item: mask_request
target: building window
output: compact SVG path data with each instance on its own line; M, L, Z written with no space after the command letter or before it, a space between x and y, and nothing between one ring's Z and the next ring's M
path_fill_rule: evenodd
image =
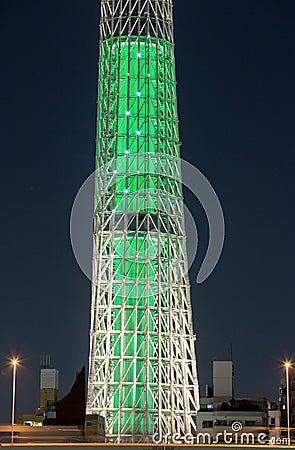
M207 420L208 421L203 421L202 427L205 428L213 428L213 421L209 421Z
M276 419L274 418L270 418L270 423L269 424L270 428L271 428L275 427L276 423Z
M217 420L216 422L216 426L227 426L227 420Z
M254 419L254 421L252 420L246 420L245 422L245 426L255 426L256 423Z
M203 411L213 410L213 405L211 404L203 404L201 405L200 406L200 410Z

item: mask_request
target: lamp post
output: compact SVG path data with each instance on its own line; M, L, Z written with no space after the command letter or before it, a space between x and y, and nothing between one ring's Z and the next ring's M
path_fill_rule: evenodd
M15 358L14 357L11 361L13 378L12 385L12 409L11 424L12 428L11 435L11 443L13 446L14 438L14 433L15 413L15 404L16 384L16 369L18 364L18 360Z
M286 392L287 402L287 431L288 445L290 445L290 402L289 383L289 370L292 366L290 362L288 360L284 365L286 373L286 388L287 394Z

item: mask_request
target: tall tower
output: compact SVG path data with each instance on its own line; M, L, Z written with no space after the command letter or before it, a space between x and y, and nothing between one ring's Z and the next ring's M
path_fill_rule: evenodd
M101 0L100 49L98 89L96 203L94 227L93 279L87 413L100 413L106 420L106 436L114 442L132 442L151 441L153 434L194 433L198 401L198 388L187 262L180 165L173 29L172 0Z

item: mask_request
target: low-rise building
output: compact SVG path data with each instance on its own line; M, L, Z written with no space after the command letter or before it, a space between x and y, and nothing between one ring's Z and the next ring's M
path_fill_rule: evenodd
M97 414L87 414L86 416L85 427L85 439L90 441L99 442L105 442L105 418Z
M197 416L197 425L198 433L202 434L206 433L208 440L210 435L210 442L226 442L232 438L234 443L251 443L258 442L263 436L264 443L268 442L271 437L279 437L279 422L280 413L278 405L270 402L265 398L240 398L234 397L233 372L234 374L232 361L213 361L213 386L206 389L206 397L200 398L200 410Z

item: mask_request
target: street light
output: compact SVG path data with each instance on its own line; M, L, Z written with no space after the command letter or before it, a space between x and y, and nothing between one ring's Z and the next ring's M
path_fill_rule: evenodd
M286 373L286 381L287 399L287 431L288 445L290 445L290 404L289 385L289 370L290 370L292 366L291 362L287 361L284 364L285 369Z
M11 443L13 446L14 437L14 433L15 413L15 404L16 384L16 370L17 366L19 363L18 359L14 358L11 361L13 377L12 386L12 409L11 424L12 428L11 435Z

